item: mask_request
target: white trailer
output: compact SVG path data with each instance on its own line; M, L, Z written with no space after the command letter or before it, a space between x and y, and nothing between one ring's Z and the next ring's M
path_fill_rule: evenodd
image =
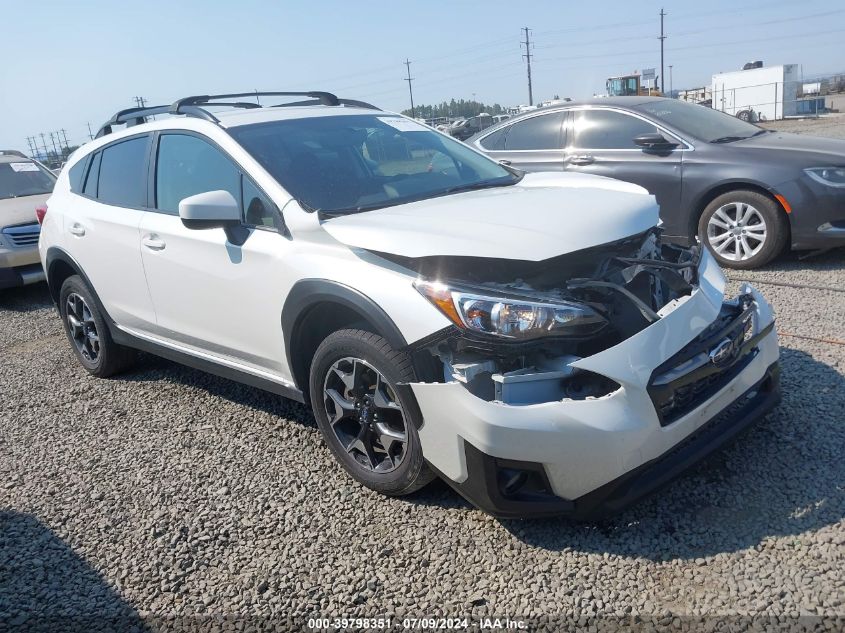
M796 63L778 66L765 67L715 74L712 78L712 107L745 120L775 120L797 115L797 102L800 86L800 68Z

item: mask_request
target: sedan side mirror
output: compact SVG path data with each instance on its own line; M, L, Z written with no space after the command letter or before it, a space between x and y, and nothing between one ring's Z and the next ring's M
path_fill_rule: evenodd
M242 245L249 233L248 229L242 226L240 206L230 192L223 190L216 190L190 196L180 201L179 206L179 215L185 228L201 230L205 229L224 228L228 239L233 244Z
M633 139L634 144L646 150L671 150L678 146L678 143L668 140L660 133L655 132L639 135Z

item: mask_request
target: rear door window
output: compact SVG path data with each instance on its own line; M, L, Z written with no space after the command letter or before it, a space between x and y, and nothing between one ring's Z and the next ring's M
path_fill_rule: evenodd
M505 141L505 150L547 150L562 149L561 131L564 112L560 111L531 117L517 122L511 125Z
M108 146L102 150L97 197L101 202L121 207L146 207L147 176L146 170L149 136L135 138Z

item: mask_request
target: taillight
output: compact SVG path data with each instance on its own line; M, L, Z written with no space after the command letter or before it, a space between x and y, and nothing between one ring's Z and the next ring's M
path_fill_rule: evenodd
M44 219L46 215L48 209L46 203L45 205L37 206L35 209L35 214L39 225L43 224Z

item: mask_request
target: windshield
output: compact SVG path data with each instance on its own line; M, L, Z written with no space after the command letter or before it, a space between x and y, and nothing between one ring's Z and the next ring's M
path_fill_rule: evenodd
M0 199L16 198L17 197L50 193L53 189L55 177L34 162L27 160L0 163Z
M520 179L499 164L476 153L460 143L442 135L417 122L390 114L298 118L238 127L231 130L232 136L273 175L286 190L308 208L330 214L343 214L370 210L477 188L511 185Z
M664 122L682 132L707 142L740 140L765 131L756 126L724 113L701 105L668 99L643 104L637 107L642 111Z

